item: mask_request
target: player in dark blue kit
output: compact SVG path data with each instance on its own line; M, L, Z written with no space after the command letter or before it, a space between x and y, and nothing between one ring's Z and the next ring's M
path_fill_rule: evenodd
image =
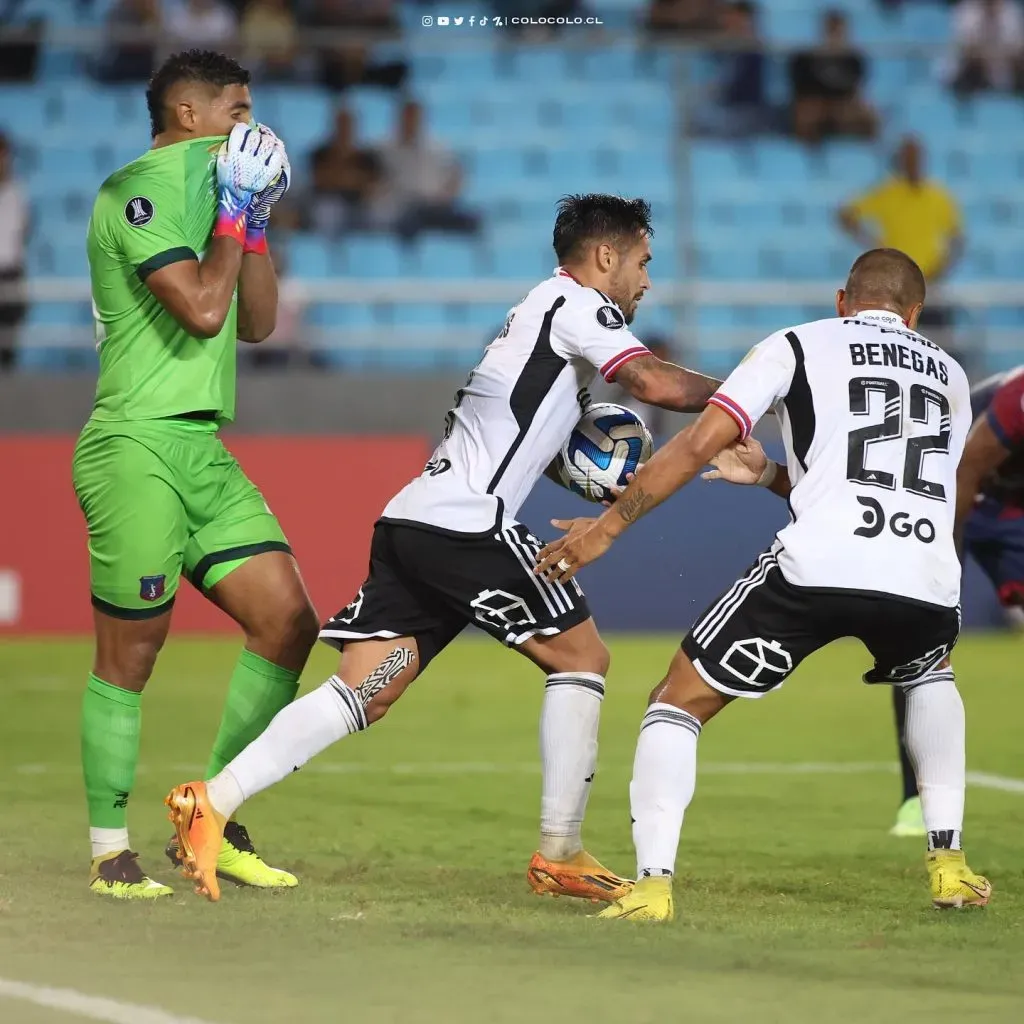
M973 389L971 398L974 421L958 471L956 521L962 554L972 556L992 583L1009 618L1019 623L1024 621L1024 365L986 379ZM925 834L915 774L903 740L906 711L906 694L902 688L892 688L903 781L903 801L890 834L901 836L921 836Z

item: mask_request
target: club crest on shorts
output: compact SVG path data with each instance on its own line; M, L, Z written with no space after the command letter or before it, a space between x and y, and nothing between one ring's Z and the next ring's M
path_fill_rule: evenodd
M156 601L163 597L165 593L166 575L155 575L153 576L144 576L140 578L140 599L147 601Z
M155 215L155 208L152 201L144 197L139 196L129 199L124 208L124 217L132 227L142 227L149 223Z
M596 312L596 318L599 324L603 327L610 330L615 330L622 329L625 325L625 320L623 314L616 308L610 305L606 305L599 308Z

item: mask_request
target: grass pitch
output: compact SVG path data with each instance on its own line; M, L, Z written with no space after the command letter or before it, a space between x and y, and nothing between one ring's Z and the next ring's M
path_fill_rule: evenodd
M534 898L522 878L535 844L539 794L535 739L542 678L525 661L484 639L460 642L438 659L382 725L339 745L245 808L242 817L268 861L297 871L303 883L296 891L263 893L227 888L218 906L199 900L181 883L174 897L154 905L116 904L88 893L85 807L78 771L77 713L91 653L88 643L0 643L0 978L63 987L221 1024L348 1022L390 1024L733 1022L871 1022L1024 1020L1024 794L970 787L965 836L971 864L995 883L994 901L986 910L941 914L929 908L920 842L886 836L898 798L888 692L858 683L867 657L856 644L836 645L807 662L779 695L729 708L701 737L702 773L680 846L676 923L665 927L597 923L590 905ZM134 845L152 875L172 880L161 850L169 834L160 800L172 784L202 771L238 645L172 639L144 701L143 758L129 813ZM603 713L601 761L585 833L588 848L622 873L633 872L627 793L635 736L647 693L674 653L674 637L613 639L613 664ZM1024 778L1022 646L1015 638L974 637L959 646L955 663L967 706L971 770ZM0 1020L8 1024L67 1024L81 1017L0 996ZM334 654L318 649L303 684L314 686L334 670Z

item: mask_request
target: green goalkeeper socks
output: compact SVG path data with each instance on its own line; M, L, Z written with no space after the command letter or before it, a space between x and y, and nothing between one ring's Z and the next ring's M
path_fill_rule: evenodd
M217 774L244 749L264 731L276 714L293 700L297 691L300 673L276 665L248 650L243 648L231 679L226 704L206 773L208 779Z
M126 807L133 787L138 759L141 724L141 694L116 687L91 674L83 701L81 723L81 752L90 823L90 827L104 829L124 829L126 825Z

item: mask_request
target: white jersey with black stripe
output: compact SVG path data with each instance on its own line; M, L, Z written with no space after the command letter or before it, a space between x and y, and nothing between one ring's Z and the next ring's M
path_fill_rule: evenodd
M744 438L763 414L774 406L780 418L792 490L789 502L792 522L778 533L778 565L784 576L796 586L880 593L952 608L959 603L961 569L953 538L957 469L972 420L969 385L963 369L954 359L890 312L869 310L852 317L817 321L776 332L754 348L710 400L734 418Z
M560 267L553 276L535 287L518 306L513 308L501 333L487 348L480 363L473 370L446 418L444 435L421 475L401 490L387 505L381 518L394 522L407 522L455 533L484 534L512 525L521 506L577 422L588 397L586 390L599 370L609 382L624 364L650 352L628 329L622 311L607 295L582 285Z

